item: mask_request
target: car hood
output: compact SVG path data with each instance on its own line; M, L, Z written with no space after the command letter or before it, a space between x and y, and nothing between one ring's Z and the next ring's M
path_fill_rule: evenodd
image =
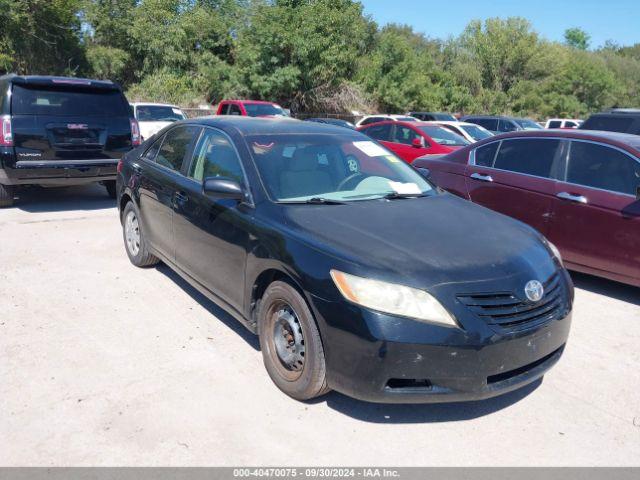
M454 283L478 282L483 284L508 277L536 278L542 281L550 276L557 268L549 252L535 231L522 223L449 194L439 194L432 197L354 202L344 205L293 205L285 207L288 227L300 240L310 243L316 248L351 264L349 273L365 275L418 287L425 287Z

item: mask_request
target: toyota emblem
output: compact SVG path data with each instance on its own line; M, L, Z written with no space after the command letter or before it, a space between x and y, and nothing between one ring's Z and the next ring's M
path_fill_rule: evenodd
M544 294L544 288L540 281L535 280L531 280L526 284L524 289L527 299L532 302L537 302L541 300Z

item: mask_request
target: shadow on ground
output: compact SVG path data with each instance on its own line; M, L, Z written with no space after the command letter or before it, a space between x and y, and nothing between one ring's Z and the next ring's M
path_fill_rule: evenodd
M602 295L636 305L640 306L640 288L585 274L576 272L571 272L571 276L574 283L575 287L594 293Z
M169 267L163 264L159 264L156 269L170 279L190 296L213 316L214 321L218 320L240 336L250 346L256 351L260 350L258 337L246 329L242 324L214 302L199 292Z
M37 186L24 187L17 190L15 204L12 208L20 209L26 212L35 213L70 211L94 210L114 208L116 204L114 199L109 198L103 185L97 184L79 186L46 188Z

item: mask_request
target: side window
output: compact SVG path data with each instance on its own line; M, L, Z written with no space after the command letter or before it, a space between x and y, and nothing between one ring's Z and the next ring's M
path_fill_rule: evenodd
M189 176L198 181L202 181L206 178L211 177L225 177L236 181L241 184L244 184L244 176L240 161L235 150L226 136L215 130L209 129L205 129L204 133L198 143L193 156L193 160L190 167Z
M475 150L475 165L487 167L492 167L500 142L494 142L480 147Z
M640 182L640 163L622 152L610 147L590 143L573 141L571 145L567 169L567 182L631 195L635 195L636 189Z
M518 139L516 140L506 140L502 141L494 163L494 168L541 177L550 177L554 159L560 145L560 140L552 139Z
M384 141L389 141L391 132L392 124L386 124L384 125L375 125L367 128L363 130L363 133L374 139Z
M176 171L180 171L185 155L190 151L200 129L200 127L192 126L179 126L167 132L156 157L156 163L165 167Z
M503 132L510 132L515 131L519 128L512 121L508 120L500 120L499 122L499 126L498 131Z
M398 143L406 144L410 146L415 138L422 138L419 134L412 129L406 126L396 125L394 135L393 141Z
M475 123L491 131L497 131L498 129L498 120L496 119L472 119L468 121L472 122L470 123Z
M228 115L229 113L229 104L223 104L223 105L220 111L220 115Z
M241 116L243 114L242 113L239 106L235 104L230 104L229 107L229 115Z
M142 156L143 159L151 162L155 162L158 152L163 142L165 135L155 141L145 152Z
M578 126L578 124L574 122L570 121L566 121L564 127L567 128L577 128ZM556 127L551 127L554 128L558 128Z
M556 120L549 122L548 127L550 129L554 129L561 128L562 124L562 121ZM568 124L572 122L567 122L567 125L570 125Z

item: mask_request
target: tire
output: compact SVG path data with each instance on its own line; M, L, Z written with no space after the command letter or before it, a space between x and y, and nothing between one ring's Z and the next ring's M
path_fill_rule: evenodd
M159 259L149 252L148 246L139 223L139 213L133 202L129 202L125 207L122 214L123 238L127 254L131 262L138 267L148 267L153 266L159 263Z
M8 207L13 205L14 201L14 195L15 191L13 185L4 185L0 184L0 207Z
M329 391L326 378L326 366L323 347L317 326L307 303L298 291L289 284L281 281L275 281L267 289L260 303L258 318L258 326L260 342L265 367L272 380L281 391L297 400L307 400L323 395Z
M108 196L112 199L116 199L117 194L116 187L116 182L117 181L113 180L112 181L108 181L104 182L104 185L107 191Z

